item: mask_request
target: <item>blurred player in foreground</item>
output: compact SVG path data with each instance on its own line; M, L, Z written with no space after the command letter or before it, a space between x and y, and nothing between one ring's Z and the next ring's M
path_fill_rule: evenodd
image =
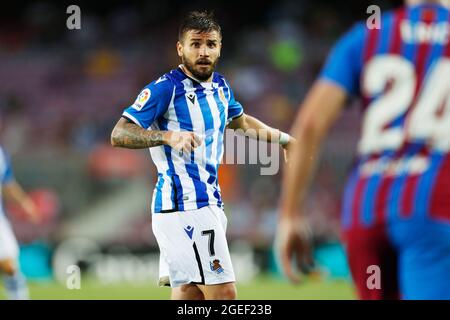
M0 203L0 272L2 274L7 295L8 298L14 300L25 300L29 298L26 280L20 270L18 263L19 247L3 208L3 200ZM34 204L14 178L9 158L2 147L0 147L0 177L1 181L0 192L7 200L11 200L19 204L32 222L37 223L38 219L37 209Z
M342 209L342 230L352 276L361 299L450 299L450 44L449 10L444 1L408 1L405 7L382 14L381 29L369 29L365 23L358 23L337 42L317 80L306 97L293 127L293 135L298 141L291 155L291 167L285 169L277 235L277 245L285 273L293 282L299 279L291 265L291 259L295 257L298 266L311 262L310 231L304 216L304 204L313 171L317 164L321 142L341 112L348 97L354 95L361 97L364 103L362 129L356 160L345 187ZM373 288L366 282L375 269L369 266L378 266L381 272L381 288Z
M292 144L289 135L267 126L256 119L244 113L242 105L236 101L233 92L224 77L214 71L220 57L222 36L220 27L211 15L192 11L186 18L180 27L177 51L182 61L181 65L148 85L141 92L133 105L127 108L113 130L111 138L112 145L129 148L150 148L150 152L158 171L158 180L154 191L152 205L152 227L161 252L159 285L170 285L172 289L172 299L236 299L235 278L225 235L227 219L224 213L218 182L218 167L223 155L223 138L225 128L242 129L249 137L281 144L285 150Z

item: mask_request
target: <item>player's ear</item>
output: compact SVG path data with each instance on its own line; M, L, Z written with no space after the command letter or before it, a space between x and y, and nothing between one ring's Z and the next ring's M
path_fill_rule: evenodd
M183 56L183 47L181 42L179 41L177 41L177 44L176 44L178 56L181 57Z

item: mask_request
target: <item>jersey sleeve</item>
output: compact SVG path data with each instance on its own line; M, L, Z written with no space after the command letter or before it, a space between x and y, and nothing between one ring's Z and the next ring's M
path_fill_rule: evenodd
M132 105L125 109L122 115L124 117L135 123L145 129L149 128L155 120L162 116L167 110L173 94L174 87L172 81L164 76L144 87L137 97L135 101Z
M231 122L233 119L237 118L242 115L244 111L242 105L237 101L235 99L234 93L230 86L228 84L229 91L230 93L228 105L228 111L227 124Z
M4 171L2 177L1 183L3 184L7 184L14 180L14 177L12 169L11 162L9 155L2 149L1 150L1 155L3 159L2 159L4 163Z
M362 67L362 54L363 50L365 26L361 23L358 23L338 40L331 51L323 68L320 74L319 79L333 82L343 88L348 94L357 95L359 91L359 80Z

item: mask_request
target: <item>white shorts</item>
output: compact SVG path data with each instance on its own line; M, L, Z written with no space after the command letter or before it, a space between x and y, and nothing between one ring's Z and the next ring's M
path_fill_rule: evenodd
M6 217L2 214L0 214L0 260L11 259L17 259L19 252L19 247L16 239L14 235L10 224Z
M152 215L152 229L160 249L160 267L159 286L169 285L175 287L190 283L210 285L230 282L234 282L235 278L225 234L226 232L227 219L222 209L212 205L195 210L166 213L157 213Z

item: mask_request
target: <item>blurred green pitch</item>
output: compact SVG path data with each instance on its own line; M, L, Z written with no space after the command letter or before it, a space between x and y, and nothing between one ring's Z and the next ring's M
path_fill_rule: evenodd
M308 279L301 285L292 285L286 281L267 276L261 276L249 283L237 283L238 291L238 299L245 300L285 300L331 299L344 300L356 298L353 287L349 281L343 280L332 280ZM143 286L121 285L106 285L90 280L83 280L81 286L81 290L69 290L59 284L53 283L41 283L31 282L29 283L31 299L66 300L79 299L77 300L94 299L101 300L105 299L162 300L167 300L170 296L170 288L159 288L153 284ZM4 290L0 286L0 299L5 299Z

